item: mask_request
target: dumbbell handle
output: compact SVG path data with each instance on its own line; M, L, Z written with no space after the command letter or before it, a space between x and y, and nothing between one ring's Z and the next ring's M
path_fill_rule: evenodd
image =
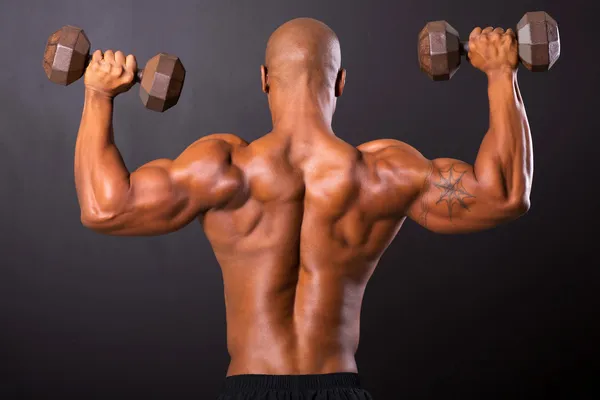
M136 73L134 77L134 83L139 83L141 82L143 77L144 69L137 69ZM90 63L92 59L92 53L88 54L85 65L85 68L87 68Z

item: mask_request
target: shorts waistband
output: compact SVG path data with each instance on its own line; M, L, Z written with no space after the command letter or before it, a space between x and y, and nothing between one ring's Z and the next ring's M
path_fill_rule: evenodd
M236 375L225 378L224 389L225 391L265 389L270 390L311 390L328 389L340 387L347 388L360 388L360 382L358 374L354 373L329 373L331 374L309 375Z

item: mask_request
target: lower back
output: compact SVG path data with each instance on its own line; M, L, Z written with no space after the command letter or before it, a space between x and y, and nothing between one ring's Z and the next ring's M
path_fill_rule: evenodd
M228 292L226 283L228 346L231 359L228 375L251 374L273 374L277 375L300 374L318 374L338 372L356 372L355 353L358 345L360 310L364 287L348 287L340 276L321 274L309 274L300 267L297 272L295 285L286 279L279 281L273 273L271 283L246 280L244 290L241 285L231 284L236 287L235 292Z

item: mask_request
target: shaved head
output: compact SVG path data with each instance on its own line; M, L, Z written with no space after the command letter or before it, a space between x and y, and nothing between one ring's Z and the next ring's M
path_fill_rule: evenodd
M336 34L325 24L317 20L309 18L299 18L287 22L279 27L270 37L267 45L265 61L266 72L270 81L283 88L292 86L299 81L308 82L322 86L332 87L336 84L341 68L341 51L339 41Z

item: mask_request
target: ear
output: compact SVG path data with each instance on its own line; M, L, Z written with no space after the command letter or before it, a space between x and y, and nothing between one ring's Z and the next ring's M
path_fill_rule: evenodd
M340 68L336 79L335 90L335 95L336 97L340 97L343 93L345 85L346 77L346 71L344 68Z
M261 75L262 87L262 91L267 94L269 93L268 76L268 71L266 66L262 65L261 66Z

